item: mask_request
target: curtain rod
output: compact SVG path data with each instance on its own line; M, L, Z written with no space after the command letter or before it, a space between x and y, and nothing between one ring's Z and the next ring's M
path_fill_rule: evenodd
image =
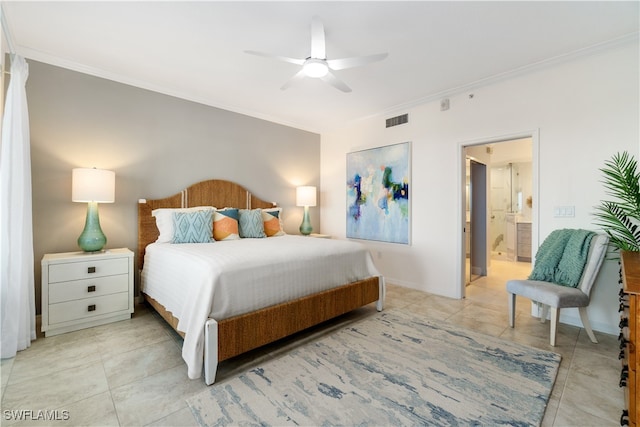
M16 53L11 34L6 20L5 15L4 7L0 4L0 21L1 21L0 25L2 26L9 50L11 54L15 54Z

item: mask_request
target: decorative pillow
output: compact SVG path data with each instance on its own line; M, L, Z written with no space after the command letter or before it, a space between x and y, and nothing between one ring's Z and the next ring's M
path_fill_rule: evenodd
M152 211L152 216L156 218L156 225L160 233L156 243L170 243L173 239L174 235L173 216L173 212L190 212L202 210L208 210L212 211L216 208L209 206L197 206L199 207L185 208L159 208Z
M261 211L261 209L255 209L251 210L245 209L239 209L239 233L241 238L262 238L267 237L265 233Z
M174 236L171 243L212 243L213 222L212 218L213 210L198 210L191 212L174 212L173 216Z
M219 241L224 240L232 240L239 239L238 220L239 212L238 214L238 209L232 208L226 208L222 210L217 210L214 212L213 227L213 235L214 239Z
M281 236L287 234L283 231L281 215L282 208L270 208L268 209L262 209L262 216L264 231L267 237Z

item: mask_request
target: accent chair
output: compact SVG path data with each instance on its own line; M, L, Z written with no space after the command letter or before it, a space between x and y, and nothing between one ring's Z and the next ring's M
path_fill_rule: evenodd
M513 329L515 321L516 296L520 295L542 305L541 322L545 322L549 308L551 312L550 339L550 345L555 347L560 310L561 308L577 307L585 330L593 344L598 342L591 328L587 313L587 307L590 302L590 296L592 288L606 253L609 237L604 234L596 234L591 240L586 262L580 281L576 288L564 286L549 282L533 280L509 280L506 285L509 296L509 324Z

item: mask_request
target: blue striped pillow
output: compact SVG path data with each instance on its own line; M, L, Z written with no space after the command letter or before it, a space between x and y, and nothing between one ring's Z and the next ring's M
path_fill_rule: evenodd
M173 212L174 236L170 243L208 243L213 242L212 236L213 230L213 210L201 210L190 212Z

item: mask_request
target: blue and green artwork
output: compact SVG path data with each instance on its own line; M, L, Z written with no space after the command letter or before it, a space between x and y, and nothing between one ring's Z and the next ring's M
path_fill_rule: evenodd
M409 244L410 226L409 190L410 182L410 142L354 152L347 154L347 237L352 238L405 244Z

